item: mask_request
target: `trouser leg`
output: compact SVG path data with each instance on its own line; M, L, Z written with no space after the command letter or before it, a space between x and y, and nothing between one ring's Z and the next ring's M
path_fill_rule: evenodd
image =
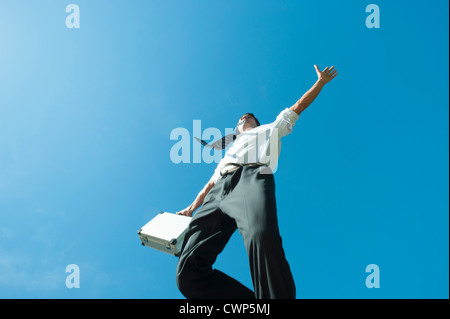
M244 167L220 180L209 193L202 207L197 212L191 222L185 241L177 268L177 284L181 292L188 298L255 298L295 298L295 284L283 250L281 238L279 234L276 208L274 179L272 174L258 174L258 167ZM237 226L242 236L248 253L250 267L255 293L237 281L221 272L211 268L218 254L222 251Z
M229 239L236 229L236 225L233 219L223 214L218 207L217 202L213 200L212 202L205 204L198 210L190 224L182 250L177 269L177 286L186 298L203 299L212 298L216 299L237 298L253 299L255 297L252 291L234 279L218 270L211 268L218 254L222 251ZM207 196L214 196L214 193Z
M241 234L248 254L250 267L256 298L260 299L273 298L289 299L294 298L296 293L293 277L282 246L282 241L279 234L275 195L275 186L272 174L258 174L258 167L244 167L238 183L228 197L222 202L221 207L225 213L234 219Z

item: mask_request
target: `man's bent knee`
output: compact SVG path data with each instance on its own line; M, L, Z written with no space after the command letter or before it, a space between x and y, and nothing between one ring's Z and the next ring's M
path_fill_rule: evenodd
M186 298L190 298L191 292L189 288L190 287L189 283L189 279L187 277L185 273L181 272L177 272L176 279L176 283L179 290Z

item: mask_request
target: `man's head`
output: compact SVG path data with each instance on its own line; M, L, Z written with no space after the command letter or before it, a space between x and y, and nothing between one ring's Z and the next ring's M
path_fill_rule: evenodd
M241 132L252 129L256 127L260 126L260 124L258 120L254 115L253 113L245 113L239 120L238 125L239 129Z

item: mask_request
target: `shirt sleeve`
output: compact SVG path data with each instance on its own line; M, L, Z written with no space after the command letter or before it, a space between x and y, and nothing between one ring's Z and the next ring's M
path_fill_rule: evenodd
M295 112L289 108L286 108L278 115L274 123L274 127L278 129L278 135L280 138L287 135L291 133L296 122L299 118L299 115Z

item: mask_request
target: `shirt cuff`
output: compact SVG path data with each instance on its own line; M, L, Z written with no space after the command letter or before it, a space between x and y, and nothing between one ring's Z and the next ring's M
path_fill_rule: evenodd
M289 108L287 108L282 112L282 116L285 118L290 122L292 126L294 126L296 122L299 118L299 115L294 111Z

